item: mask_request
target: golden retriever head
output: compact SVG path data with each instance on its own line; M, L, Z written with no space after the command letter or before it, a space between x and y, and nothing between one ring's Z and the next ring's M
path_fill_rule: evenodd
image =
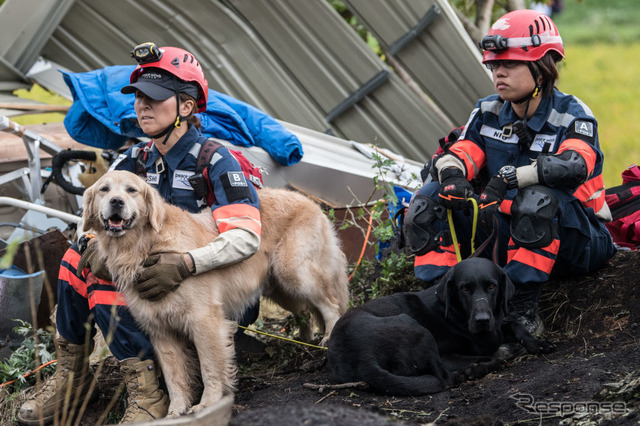
M163 199L155 189L150 186L141 178L133 173L126 171L111 171L104 175L84 192L83 211L84 228L93 230L100 235L106 235L110 237L122 237L132 228L143 230L148 224L156 232L160 231L164 218Z

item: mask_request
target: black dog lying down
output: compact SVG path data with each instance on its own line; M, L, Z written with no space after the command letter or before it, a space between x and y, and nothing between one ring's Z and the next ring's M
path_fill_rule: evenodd
M365 381L375 392L393 395L421 395L438 392L465 379L481 377L498 368L500 363L495 353L506 338L519 343L530 353L546 353L554 348L550 343L538 340L514 319L505 320L508 299L514 294L514 286L503 270L488 259L469 258L450 269L437 285L419 292L404 292L370 301L346 313L335 325L328 346L328 359L334 378L341 382Z

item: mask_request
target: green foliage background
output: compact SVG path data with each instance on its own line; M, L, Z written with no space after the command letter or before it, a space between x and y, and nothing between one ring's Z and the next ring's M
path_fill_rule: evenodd
M564 11L553 18L564 40L566 57L560 74L559 89L577 96L590 107L598 120L600 143L605 156L604 178L607 188L621 184L620 172L629 166L640 162L640 144L634 139L640 129L640 121L636 117L640 109L640 100L636 75L640 70L640 15L640 2L636 0L564 0Z

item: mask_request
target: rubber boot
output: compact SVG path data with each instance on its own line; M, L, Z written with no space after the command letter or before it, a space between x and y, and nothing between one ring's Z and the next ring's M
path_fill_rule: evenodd
M159 387L158 375L153 360L148 360L142 361L137 358L129 358L121 361L121 369L123 373L128 394L127 397L127 408L119 424L126 423L141 422L164 418L168 411L169 401L167 396L163 390Z
M26 425L52 424L55 416L60 420L68 421L82 404L85 398L90 397L87 393L91 384L94 380L92 371L89 367L88 358L93 348L93 343L80 345L74 344L59 336L56 343L57 365L56 373L45 381L42 387L32 395L21 407L17 416L19 423Z

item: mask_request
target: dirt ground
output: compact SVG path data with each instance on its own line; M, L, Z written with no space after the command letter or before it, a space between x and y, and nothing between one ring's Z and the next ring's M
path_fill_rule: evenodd
M546 328L543 337L555 343L557 347L553 353L543 356L524 355L505 364L502 369L481 379L465 383L434 395L402 398L376 395L361 387L334 388L324 351L317 349L295 350L298 354L293 365L279 366L266 354L261 359L243 360L231 425L321 424L326 425L376 425L390 422L412 424L555 424L607 424L616 425L640 423L640 297L640 252L618 252L610 262L594 275L549 283L543 292L541 310ZM267 349L278 354L270 342Z
M546 328L543 338L550 340L558 347L553 353L543 356L524 355L508 362L498 371L478 380L467 382L434 395L419 397L396 397L377 395L358 385L341 388L332 381L324 349L304 346L259 335L267 349L259 355L246 355L239 358L239 381L231 421L231 425L373 425L396 424L495 425L506 424L575 425L640 425L640 291L640 252L619 252L601 270L591 276L550 282L543 291L541 310ZM80 425L94 425L107 407L120 380L115 361L107 359L99 378L99 396L88 408ZM290 320L266 320L261 324L264 330L280 330L291 325ZM99 421L109 424L118 420L119 402L113 414Z

